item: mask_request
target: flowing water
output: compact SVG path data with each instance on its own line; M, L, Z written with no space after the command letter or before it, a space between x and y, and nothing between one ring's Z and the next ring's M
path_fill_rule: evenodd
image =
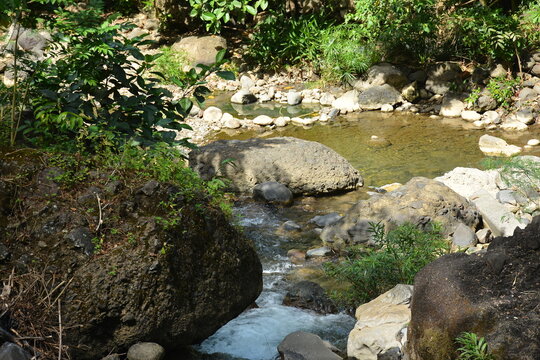
M444 120L409 114L368 112L345 116L327 124L317 124L308 128L290 125L272 132L266 131L222 132L213 139L243 139L259 137L292 136L325 144L346 158L363 176L367 185L378 186L394 182L404 183L414 176L436 177L458 166L479 167L484 156L478 148L478 138L485 133L504 138L511 144L522 146L531 138L540 138L540 126L534 126L528 131L514 134L495 131L471 130L470 124L460 120ZM296 267L287 259L286 250L293 248L306 249L319 243L316 235L307 239L295 239L279 233L278 228L285 220L293 219L302 225L312 216L332 211L345 212L354 202L367 197L365 190L361 190L339 196L297 199L295 207L288 209L274 209L261 204L245 202L235 209L247 236L253 240L258 250L264 269L264 289L257 301L258 308L248 310L224 326L199 346L198 350L207 354L217 353L226 354L236 358L255 360L271 360L277 357L277 346L285 336L294 331L301 330L315 333L344 349L348 333L354 325L354 319L344 314L325 316L281 305L287 286L287 277ZM266 105L234 106L219 97L208 105L216 105L238 117L253 117L260 114L272 116L296 116L317 111L317 106L291 107L270 104ZM540 156L540 148L527 153ZM378 141L370 140L373 135L379 137Z

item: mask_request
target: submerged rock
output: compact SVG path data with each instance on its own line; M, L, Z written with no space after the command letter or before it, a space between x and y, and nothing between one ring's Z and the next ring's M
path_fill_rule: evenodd
M343 360L340 356L332 352L330 345L324 341L317 335L301 331L297 331L286 336L284 340L278 345L278 351L282 360Z
M190 166L206 179L210 179L216 176L223 176L231 180L230 189L239 192L251 192L254 186L260 183L271 181L276 181L286 186L295 194L321 194L347 190L353 190L363 185L363 181L359 173L342 157L334 151L319 143L288 137L278 137L269 139L229 140L218 141L202 147L190 153Z
M463 332L474 332L480 337L485 337L490 350L498 359L513 360L540 360L540 311L538 307L540 300L540 282L537 275L540 267L540 217L536 217L525 230L516 230L514 236L506 238L499 237L492 241L485 254L468 255L461 253L446 255L429 264L416 275L412 303L412 316L409 328L407 349L411 360L427 360L453 358L457 345L454 340Z
M489 135L485 134L480 137L479 141L479 145L480 149L485 155L492 156L511 156L519 154L521 152L521 148L517 146L513 145L509 145L505 140Z
M323 288L315 282L309 281L301 281L291 285L288 290L286 295L283 301L283 305L312 310L321 314L336 313L337 309L334 303L328 296Z
M266 182L261 184L256 185L253 190L253 195L255 199L263 200L269 203L279 204L286 205L290 205L293 200L293 195L291 191L284 185L277 182Z

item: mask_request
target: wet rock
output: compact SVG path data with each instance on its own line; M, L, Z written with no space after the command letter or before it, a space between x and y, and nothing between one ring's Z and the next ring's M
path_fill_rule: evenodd
M537 271L540 266L540 218L538 217L524 230L517 230L513 237L493 239L485 255L467 255L458 253L444 256L429 264L416 275L412 303L412 315L409 327L407 349L411 360L426 360L452 358L458 346L453 339L463 332L474 332L480 337L485 337L491 352L503 360L533 360L540 359L540 317L537 307L539 300Z
M457 247L461 249L462 248L467 248L475 246L477 242L476 234L472 229L462 224L458 224L453 233L452 238L452 244Z
M337 309L334 303L328 296L323 288L315 282L309 281L301 281L290 286L283 301L283 305L288 306L311 310L322 314L337 313Z
M210 179L215 176L223 176L231 180L230 190L250 193L256 184L268 181L274 181L279 182L286 186L295 194L315 194L328 193L340 190L352 190L362 185L363 182L359 173L346 160L329 148L321 144L289 137L280 137L268 139L261 139L218 141L202 147L190 153L190 166L198 172L204 179ZM232 159L232 163L226 166L221 163L226 159Z
M321 247L313 249L308 250L306 254L306 258L317 257L321 257L330 256L332 253L332 249L329 249L331 248L324 246L326 247Z
M382 105L387 104L394 105L402 101L401 94L395 89L391 86L387 84L379 86L374 86L370 87L361 93L358 97L358 103L361 109L368 110L375 110L380 109Z
M411 317L411 313L409 306L413 291L413 287L409 285L398 284L393 288L375 299L367 303L362 305L356 309L356 317L357 321L354 328L349 335L347 347L347 355L351 358L362 360L375 360L384 358L391 359L400 359L402 355L401 349L406 340L402 335L406 332L406 328Z
M266 182L261 184L256 185L253 190L253 194L254 198L265 201L269 203L285 205L290 205L293 200L293 195L291 191L284 185L280 183L276 182Z
M279 117L274 120L274 125L278 127L285 127L290 122L290 118L286 117Z
M31 355L18 345L11 342L4 342L0 348L0 359L5 360L28 360L33 359Z
M489 135L485 134L480 137L479 141L479 145L480 149L485 155L492 156L511 156L519 154L521 152L521 148L517 146L513 145L509 145L505 140Z
M342 216L337 213L334 212L329 214L316 216L309 220L309 223L313 223L320 227L323 227L334 224L342 218Z
M94 251L94 245L92 242L93 235L88 228L80 227L74 229L66 235L66 239L72 242L75 248L82 250L85 255L91 255Z
M243 104L243 105L257 102L257 97L247 90L240 90L231 97L231 102L237 104Z
M301 331L297 331L286 336L284 340L278 345L278 350L281 360L341 360L341 357L331 351L325 342L317 335Z
M127 360L162 360L165 355L165 349L160 345L156 343L146 342L138 343L131 346L128 351L127 356Z
M282 224L282 228L287 231L300 231L302 230L302 226L295 222L291 220L288 220Z
M369 242L371 239L370 222L382 222L388 231L406 222L418 225L421 229L431 221L439 222L445 230L445 234L449 234L459 222L475 229L480 221L480 217L475 208L469 204L467 200L454 192L448 187L437 181L416 176L403 186L393 191L373 197L367 200L361 200L350 209L341 220L334 224L326 227L321 234L321 238L326 245L339 249L345 246Z
M209 36L189 36L181 39L171 46L172 50L185 52L190 63L193 67L199 64L210 65L214 63L218 52L223 49L227 49L227 41L222 37L214 35Z

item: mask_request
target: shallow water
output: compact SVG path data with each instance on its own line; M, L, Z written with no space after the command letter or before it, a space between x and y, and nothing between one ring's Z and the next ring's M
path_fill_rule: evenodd
M217 134L213 139L245 139L256 137L290 136L318 142L328 146L343 156L356 168L360 171L367 185L378 186L394 182L404 183L414 176L425 176L431 178L439 176L456 167L480 167L482 161L485 157L479 149L478 140L484 134L501 137L511 144L523 146L530 138L540 138L540 125L531 126L529 131L514 133L465 129L471 125L459 119L432 119L427 116L399 113L385 114L378 112L364 112L346 116L327 124L316 124L309 128L291 125L272 132L259 132L255 130L239 132L233 134L224 132ZM384 138L387 142L370 141L372 135ZM540 155L540 147L523 154Z

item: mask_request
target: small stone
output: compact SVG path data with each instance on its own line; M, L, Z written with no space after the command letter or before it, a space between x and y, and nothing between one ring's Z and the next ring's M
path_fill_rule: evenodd
M237 129L241 127L241 124L239 120L234 118L232 118L224 121L223 127L229 129Z
M535 89L533 88L523 88L519 93L518 97L520 102L524 102L529 101L536 99L539 95Z
M536 146L540 145L540 140L538 139L530 139L527 143L527 145L532 146Z
M315 248L315 249L308 250L306 254L306 258L315 257L323 257L328 256L332 254L332 250L328 247L324 246L324 247Z
M465 110L461 112L461 118L464 120L473 122L476 121L480 120L482 117L482 115L475 111Z
M501 116L495 111L489 110L491 111L486 111L482 116L482 121L483 121L490 124L499 124L501 121Z
M319 121L324 122L326 122L330 120L330 116L327 114L321 114L319 118Z
M303 251L296 249L292 249L287 252L287 255L290 261L294 264L300 264L306 261L306 253Z
M508 131L525 131L529 128L528 127L527 125L519 121L515 120L505 121L501 126L501 129Z
M221 119L223 114L222 110L216 107L212 106L211 106L204 110L203 115L203 120L207 122L214 123L218 123Z
M323 93L320 98L319 101L321 105L327 106L331 106L334 101L336 100L335 96L329 93Z
M192 116L198 116L201 110L197 105L193 105L190 111L189 115Z
M459 248L467 248L475 246L477 242L476 234L472 229L460 222L457 226L452 237L452 243Z
M94 245L92 241L93 236L89 229L83 227L79 227L74 229L65 236L66 239L71 241L75 248L82 249L85 255L91 255L94 250Z
M484 244L489 243L491 240L491 230L488 228L484 228L476 232L476 235L478 239L479 243Z
M253 189L253 197L256 199L263 200L269 203L272 203L284 205L290 205L293 200L293 195L290 189L284 185L280 183L276 182L267 182L260 184L256 185Z
M255 84L253 80L248 76L246 75L242 75L240 78L241 90L244 90L248 92Z
M257 97L248 91L246 90L240 90L231 97L231 101L232 103L241 104L246 105L244 104L249 104L254 103L257 101Z
M473 122L473 126L477 127L475 128L480 128L480 129L485 127L486 123L484 121L478 120Z
M517 146L513 145L509 145L505 140L492 136L485 134L480 137L479 141L479 145L480 149L485 155L492 156L511 156L519 154L521 152L521 148Z
M503 77L507 75L508 71L507 68L506 70L502 64L497 64L495 68L491 70L490 75L493 78L499 77Z
M531 70L531 72L533 75L540 76L540 64L537 63Z
M165 352L164 348L160 345L156 343L146 342L142 342L131 346L128 351L127 356L127 360L160 360L164 358Z
M383 104L381 107L381 112L392 112L394 111L394 107L390 104Z
M287 221L282 224L282 228L287 231L301 231L302 229L302 227L298 224L295 222L291 220L290 220L288 221Z
M303 98L301 93L294 91L290 91L287 95L287 104L290 105L297 105L301 103Z
M496 198L500 203L505 204L517 205L517 201L515 196L515 192L512 190L507 189L499 191L496 195Z
M342 217L342 216L335 212L328 214L324 215L316 216L309 220L308 223L312 223L318 225L316 226L323 227L328 226L334 224L339 221Z
M291 117L291 122L296 123L294 124L306 126L311 125L317 121L313 118L309 118L305 117L304 118L298 117L293 117L292 119Z
M253 119L253 123L260 126L265 126L270 125L274 123L274 119L266 115L260 115Z
M274 120L274 125L276 125L278 127L286 127L290 120L290 118L286 117L279 117Z

